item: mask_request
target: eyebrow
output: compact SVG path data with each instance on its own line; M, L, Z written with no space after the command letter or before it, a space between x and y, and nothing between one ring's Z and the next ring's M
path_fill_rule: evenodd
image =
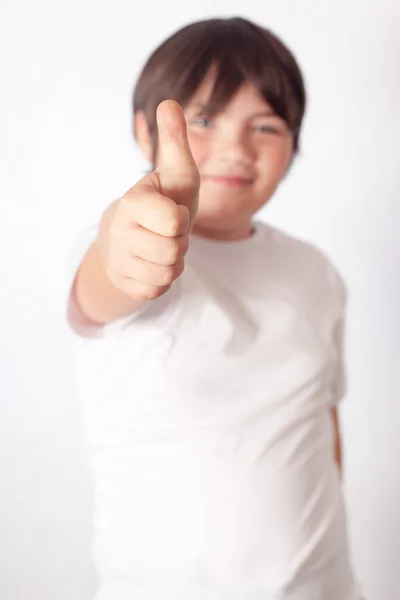
M194 110L205 111L206 105L199 102L191 103L189 101L188 106L188 108L190 108Z
M253 115L252 118L265 117L278 117L278 115L272 110L268 110L266 111L260 112Z
M278 115L271 109L267 109L267 110L256 113L255 114L250 116L251 119L263 117L278 117ZM206 112L207 105L199 102L192 103L187 106L194 110L197 110L201 112Z

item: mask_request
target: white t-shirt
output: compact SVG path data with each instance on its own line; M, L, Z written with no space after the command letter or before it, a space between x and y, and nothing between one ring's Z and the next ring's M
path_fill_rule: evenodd
M215 242L192 236L184 273L164 296L147 304L145 310L104 328L86 328L80 323L78 310L71 295L69 315L71 325L79 335L77 372L94 485L95 515L95 556L101 584L96 600L359 600L359 595L349 558L343 498L338 470L333 457L333 431L330 409L344 394L342 338L346 291L336 269L316 248L257 221L253 237L237 242Z

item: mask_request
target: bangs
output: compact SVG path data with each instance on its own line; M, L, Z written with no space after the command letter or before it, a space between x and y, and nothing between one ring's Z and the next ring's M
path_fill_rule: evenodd
M265 45L260 43L251 36L242 36L249 39L241 39L241 36L231 36L224 47L225 53L216 55L211 48L212 59L207 61L207 68L201 71L201 80L194 90L188 80L188 96L182 99L183 104L189 101L211 69L215 70L212 90L206 104L205 110L210 115L218 112L225 107L244 83L252 84L277 115L285 121L293 132L297 131L300 126L303 113L303 104L301 100L301 93L298 94L300 102L294 102L295 86L284 69L282 64L276 62L277 57L265 52ZM238 48L243 47L244 51L238 52Z
M298 144L298 138L306 102L304 84L301 72L292 53L274 34L244 19L234 18L230 19L214 19L192 24L178 31L157 49L146 64L138 81L134 95L133 103L134 113L142 109L147 117L150 133L155 140L157 135L156 118L156 110L159 103L166 99L176 100L182 107L186 106L208 75L212 72L213 78L213 87L205 107L205 112L210 115L214 114L223 109L236 93L243 83L251 83L279 117L285 121L294 135L295 151Z

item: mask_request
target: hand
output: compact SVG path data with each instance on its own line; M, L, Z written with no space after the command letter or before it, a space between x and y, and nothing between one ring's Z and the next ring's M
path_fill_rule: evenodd
M159 104L157 112L157 122L159 134L158 159L157 169L145 176L129 190L106 212L101 224L97 243L105 266L108 277L115 286L136 300L148 300L161 296L182 273L184 269L184 258L189 246L189 235L197 212L200 176L189 146L185 117L179 105L170 99Z

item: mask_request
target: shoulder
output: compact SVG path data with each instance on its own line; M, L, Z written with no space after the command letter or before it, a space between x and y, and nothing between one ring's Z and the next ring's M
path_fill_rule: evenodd
M343 306L347 300L347 288L343 277L331 258L322 250L317 246L299 237L267 224L263 223L261 225L265 230L266 234L270 239L272 243L274 257L283 268L288 270L290 276L296 280L310 286L312 290L318 291L326 290L329 294L333 294Z

